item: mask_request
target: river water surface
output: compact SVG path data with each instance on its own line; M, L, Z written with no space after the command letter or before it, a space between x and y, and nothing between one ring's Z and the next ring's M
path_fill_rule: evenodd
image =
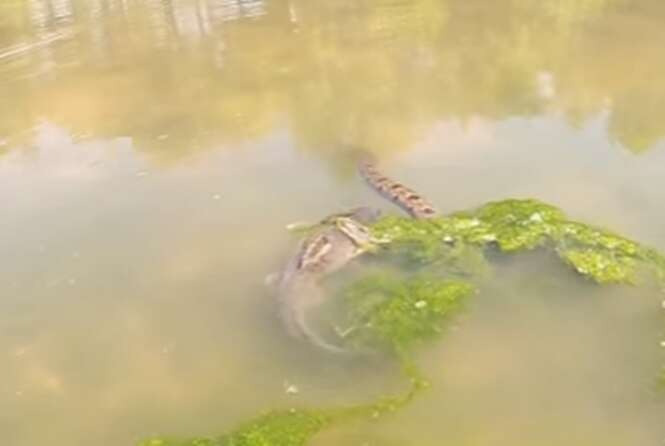
M388 362L341 360L289 339L278 322L263 277L278 268L293 248L294 238L283 229L291 221L315 219L363 203L391 209L357 179L342 146L364 146L379 155L386 170L421 192L444 211L475 207L491 199L533 197L555 204L576 219L606 226L665 251L665 4L660 0L243 0L1 0L0 7L0 444L8 446L120 446L157 434L181 437L219 434L266 409L294 406L329 406L364 401L402 388L398 371ZM424 348L420 360L433 385L428 394L389 418L338 427L315 438L313 445L657 446L665 440L665 396L653 390L664 361L665 317L658 290L592 286L540 252L505 261L444 340Z

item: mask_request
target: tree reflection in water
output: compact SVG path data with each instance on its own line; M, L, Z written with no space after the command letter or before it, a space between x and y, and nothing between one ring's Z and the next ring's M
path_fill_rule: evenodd
M343 143L361 145L386 154L408 148L439 120L465 121L475 117L491 120L552 114L562 114L571 126L581 126L594 117L608 113L608 136L633 152L644 152L665 136L665 84L661 79L665 61L659 54L665 44L665 30L652 18L665 16L665 4L657 0L574 0L469 2L460 0L362 1L258 0L14 0L0 4L0 82L4 107L0 108L0 135L6 140L4 151L23 146L31 137L30 131L41 120L52 121L77 136L100 138L130 136L136 148L160 162L173 162L198 151L221 146L233 147L286 126L301 150L327 152Z

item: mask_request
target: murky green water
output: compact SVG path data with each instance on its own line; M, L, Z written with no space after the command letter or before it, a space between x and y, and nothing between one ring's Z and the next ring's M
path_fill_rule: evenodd
M342 144L362 145L383 156L385 168L427 196L445 211L473 207L492 198L534 197L557 204L577 219L605 225L665 250L663 191L665 187L665 3L658 0L411 0L242 0L1 0L0 9L0 441L4 446L128 445L153 434L185 436L221 433L263 410L298 405L332 405L363 401L401 387L401 377L390 362L339 359L313 350L285 336L262 278L283 263L294 241L283 229L291 221L316 218L360 203L388 207L356 178L340 149ZM341 426L316 438L315 445L660 445L665 437L665 399L651 387L664 361L665 317L657 290L592 287L544 255L533 254L505 262L445 340L423 351L421 361L433 384L430 392L390 419ZM295 396L284 391L291 383L300 389Z

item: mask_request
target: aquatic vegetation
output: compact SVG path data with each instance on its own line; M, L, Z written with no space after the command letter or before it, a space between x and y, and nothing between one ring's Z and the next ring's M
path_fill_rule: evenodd
M412 258L428 262L450 255L453 246L467 246L485 248L493 245L503 252L510 253L543 247L553 249L565 263L571 266L579 273L599 283L617 283L636 284L640 267L645 267L656 273L659 278L665 277L665 258L654 250L607 230L567 219L562 211L548 204L533 199L521 200L512 199L487 204L475 210L429 220L416 220L393 216L384 218L371 227L375 236L392 240L387 249L407 254Z
M485 252L493 248L505 253L513 253L541 248L550 250L581 275L601 284L637 284L639 271L644 268L653 271L661 281L665 276L665 257L656 251L607 230L570 220L556 207L534 200L512 200L489 203L475 210L456 213L448 216L423 220L392 216L384 217L370 227L373 236L388 242L373 254L382 259L405 258L410 266L399 274L380 273L362 277L340 291L345 303L349 327L345 336L349 344L359 348L386 349L400 362L404 375L409 381L409 388L404 394L381 398L375 402L342 408L296 409L270 412L240 426L229 434L216 438L203 438L173 442L163 439L148 440L139 446L305 446L314 435L331 425L351 419L375 418L383 414L396 411L409 403L428 383L413 358L414 349L420 344L439 337L446 326L475 291L472 280L478 278L478 272L489 265ZM665 389L665 368L659 378L659 385ZM468 279L450 278L464 272Z
M272 411L260 416L241 425L230 433L216 438L197 438L186 440L170 440L162 438L155 438L144 441L138 446L305 446L312 437L333 424L353 419L370 418L375 419L385 414L394 412L411 402L418 392L427 387L427 381L412 375L410 387L404 394L382 398L375 402L340 408L316 409L293 409L281 411Z
M236 431L220 439L220 445L229 446L298 446L305 445L310 438L329 424L331 420L329 416L315 411L300 411L294 410L292 411L270 413L241 427Z
M617 257L608 252L600 250L587 249L580 250L572 249L562 251L560 256L564 259L581 274L589 276L600 283L634 283L635 271L636 264L635 260L629 257Z
M305 445L311 437L329 424L331 420L331 416L315 411L291 410L280 412L272 412L264 415L241 426L231 433L215 439L209 438L199 438L182 441L171 441L163 439L151 439L144 442L139 446L298 446Z
M466 282L440 279L432 276L419 276L405 280L388 275L382 274L364 278L348 287L345 292L351 325L351 339L364 345L389 347L395 352L403 354L410 351L415 343L436 337L442 332L442 327L461 306L464 300L474 292L474 287Z
M139 444L139 446L218 446L219 442L216 440L204 438L199 438L190 440L182 441L172 440L174 441L158 438L147 440Z
M232 432L218 438L199 438L182 441L174 441L158 438L145 441L139 446L304 446L315 435L330 425L352 419L377 418L384 414L394 412L406 405L422 390L428 387L428 383L408 355L415 342L434 337L441 333L441 328L460 307L463 300L472 293L473 287L465 282L445 280L427 276L421 276L403 281L383 275L360 279L346 290L352 317L360 325L354 334L365 343L389 345L401 362L404 374L409 380L409 389L402 395L384 397L374 402L347 407L330 409L291 410L270 412L240 426ZM368 305L372 296L382 298Z

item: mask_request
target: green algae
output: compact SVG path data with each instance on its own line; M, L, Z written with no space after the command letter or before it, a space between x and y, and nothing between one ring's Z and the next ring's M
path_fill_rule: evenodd
M236 431L227 436L222 438L220 444L224 446L303 446L317 433L330 424L331 418L325 414L317 411L300 411L294 410L292 411L270 413L241 427Z
M661 279L665 278L665 258L657 251L607 230L568 219L561 210L551 205L532 199L520 200L512 199L487 204L473 211L467 211L427 220L421 220L392 216L384 217L371 227L374 236L388 240L387 249L397 253L409 252L409 257L431 263L450 255L453 246L484 248L495 246L502 252L509 253L550 247L566 263L582 275L602 284L611 283L635 284L641 267L649 269Z
M373 234L379 238L384 238L398 245L410 245L426 253L438 253L442 242L450 244L463 242L468 244L484 246L489 243L496 243L504 251L509 252L534 248L546 242L556 229L559 223L566 220L563 213L553 206L534 200L506 200L506 201L490 203L474 211L461 212L442 217L424 220L416 220L404 217L386 216L372 226Z
M559 223L564 220L565 216L560 210L550 205L534 200L505 200L505 201L489 203L470 214L483 223L483 227L487 227L487 233L480 236L476 236L469 241L477 242L495 241L503 252L512 252L533 249L546 243L551 236L556 233L556 229Z
M183 441L177 440L171 440L159 438L154 438L141 442L138 446L217 446L220 444L217 440L205 438L199 438L188 440Z
M417 276L404 280L385 274L379 274L364 278L350 285L344 292L349 310L349 319L353 328L350 338L357 343L379 347L387 347L398 353L411 351L416 343L437 337L441 334L443 325L460 309L464 301L475 291L471 284L458 280L448 280L430 276Z
M571 221L565 221L558 226L556 234L557 250L561 258L579 273L601 284L611 283L638 284L638 272L644 269L649 270L661 281L665 270L665 263L661 254L650 248L607 230Z
M228 434L215 438L196 438L185 440L171 440L163 438L154 438L141 442L138 446L304 446L317 434L331 425L356 419L376 419L384 415L395 412L411 402L417 394L428 386L428 382L417 375L417 371L409 374L410 378L410 385L407 391L400 395L384 397L368 404L360 404L346 407L322 409L294 409L279 411L272 411L244 423Z
M635 259L628 257L616 256L614 253L603 250L588 249L569 249L561 252L561 257L579 273L592 278L597 282L601 284L608 283L620 283L635 284L636 270L636 263Z
M355 334L364 343L388 345L401 364L404 376L408 378L409 386L407 391L396 396L383 397L374 402L339 408L273 411L242 424L229 434L216 438L198 438L182 441L157 438L145 441L139 446L304 446L320 431L334 424L355 419L375 419L398 410L411 402L419 392L430 386L408 354L414 343L440 335L442 325L461 307L461 302L473 292L473 287L465 282L439 279L435 277L420 276L402 281L386 275L377 275L364 278L354 283L346 291L353 320L360 325ZM372 297L381 297L372 303Z
M182 441L171 441L163 439L150 439L140 444L140 446L304 446L316 434L331 423L332 417L328 414L320 411L290 410L270 412L244 424L231 433L218 438L199 438Z
M470 282L446 277L461 273L476 278L490 266L485 254L492 248L508 254L540 248L550 250L581 275L600 284L637 284L638 272L645 267L655 273L659 279L665 280L665 258L659 252L607 230L571 220L558 208L535 200L511 200L489 203L472 211L461 212L438 218L422 220L392 216L384 216L370 228L374 237L388 241L376 254L381 258L404 258L417 272L404 275L374 274L357 280L342 290L350 328L347 339L351 345L389 350L399 362L410 384L408 391L400 395L381 398L374 402L341 408L307 409L273 411L242 424L229 434L216 438L199 438L182 441L155 439L144 442L139 446L304 446L317 434L330 426L353 419L372 419L398 410L411 402L414 397L429 385L413 359L413 351L417 345L439 337L446 325L476 290ZM658 381L665 390L665 368Z

